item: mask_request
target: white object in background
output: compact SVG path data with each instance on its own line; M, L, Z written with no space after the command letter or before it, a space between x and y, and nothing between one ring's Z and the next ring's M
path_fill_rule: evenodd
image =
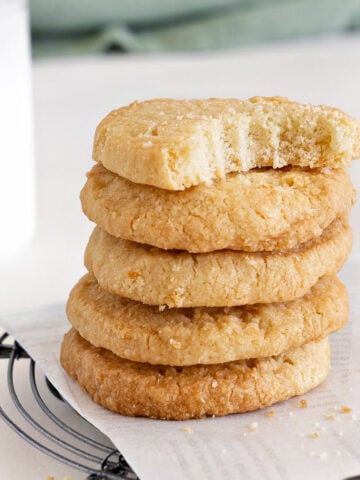
M31 67L29 41L29 31L27 2L23 0L0 0L0 148L1 155L0 159L1 171L0 206L0 258L8 258L24 248L29 241L33 232L34 224L34 169L33 146L32 112Z

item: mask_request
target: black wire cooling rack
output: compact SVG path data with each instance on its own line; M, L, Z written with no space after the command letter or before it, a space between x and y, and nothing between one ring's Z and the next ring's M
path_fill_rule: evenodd
M118 450L105 445L82 433L76 431L50 409L40 392L37 379L35 362L16 341L11 341L8 334L4 333L0 338L0 360L8 360L7 377L7 388L12 402L30 427L31 434L19 427L16 422L5 413L4 409L0 405L0 416L10 428L16 432L22 439L49 456L58 460L63 463L79 470L87 474L86 480L139 480ZM17 361L24 358L29 364L29 386L40 412L65 433L66 441L59 437L41 424L28 412L27 407L20 399L16 389L14 380ZM64 401L59 393L51 383L45 378L46 384L49 390L60 402ZM36 438L40 432L42 441Z

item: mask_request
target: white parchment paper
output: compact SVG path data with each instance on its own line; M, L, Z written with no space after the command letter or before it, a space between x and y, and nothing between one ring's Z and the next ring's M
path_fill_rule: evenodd
M129 418L114 414L98 406L87 397L73 380L67 377L59 363L59 348L62 337L69 327L62 304L45 306L36 310L4 315L0 320L0 324L18 340L65 398L79 413L111 439L142 480L227 479L262 479L303 480L305 475L308 480L340 480L360 473L360 304L359 300L360 264L358 257L354 255L343 271L341 276L349 288L351 307L351 319L346 328L332 337L332 367L330 375L322 385L306 395L292 399L262 411L246 414L181 422L160 421L138 418ZM307 399L307 407L302 409L299 405L301 399ZM343 413L343 407L351 407L351 412ZM274 410L273 416L266 415L270 410Z

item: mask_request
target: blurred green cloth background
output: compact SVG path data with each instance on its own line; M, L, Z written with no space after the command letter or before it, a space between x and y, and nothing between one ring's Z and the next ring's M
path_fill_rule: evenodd
M183 51L198 49L228 48L262 42L293 38L326 33L360 29L360 0L162 0L30 0L33 47L34 56L88 53L116 50L128 52Z

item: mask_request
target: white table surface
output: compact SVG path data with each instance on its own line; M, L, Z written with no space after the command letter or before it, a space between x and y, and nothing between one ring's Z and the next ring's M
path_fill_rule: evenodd
M83 272L82 254L92 226L82 214L78 197L84 181L85 172L91 167L91 148L94 129L101 118L111 109L134 100L161 96L178 97L205 97L212 96L245 98L255 95L282 95L298 101L327 104L337 106L360 119L360 35L343 38L319 39L304 42L269 46L229 52L170 56L132 57L120 56L92 57L39 61L34 64L34 89L37 201L37 226L33 239L24 252L9 257L0 264L0 312L65 300L69 290ZM29 446L0 421L0 478L12 479L45 480L51 475L60 480L69 474L74 480L86 478L82 474L51 459ZM360 162L352 167L354 185L360 188ZM3 400L2 393L0 403L11 415L14 411L8 400ZM1 392L4 384L5 362L0 361ZM25 383L26 369L20 365L19 384ZM59 408L66 417L71 415L65 406ZM359 219L360 207L355 207L354 219ZM360 227L355 230L355 241L359 241ZM77 425L76 417L70 416L72 424ZM25 400L30 393L24 392Z

